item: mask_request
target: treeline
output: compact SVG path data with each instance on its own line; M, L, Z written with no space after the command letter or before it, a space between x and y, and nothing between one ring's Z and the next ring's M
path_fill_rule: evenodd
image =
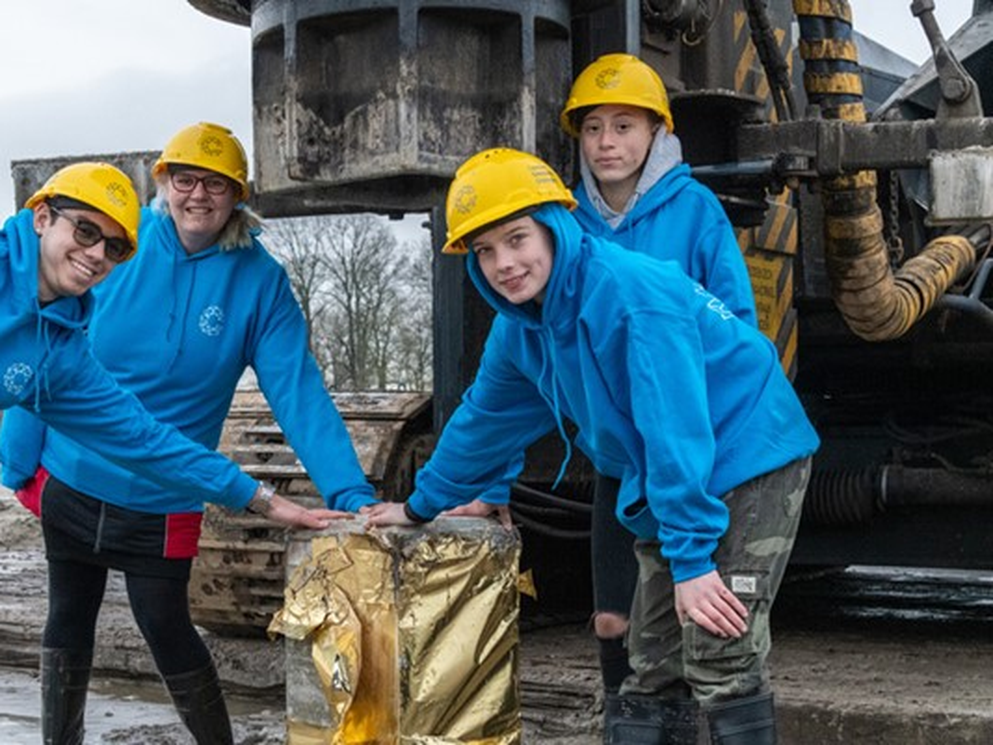
M384 218L366 214L267 219L263 242L284 265L307 322L311 349L322 369L329 389L343 391L374 390L430 390L432 379L431 247L429 237L400 245Z

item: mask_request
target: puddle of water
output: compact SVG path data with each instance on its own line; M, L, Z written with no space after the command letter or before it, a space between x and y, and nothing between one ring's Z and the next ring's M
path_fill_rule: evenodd
M131 730L160 726L175 726L178 731L185 732L164 687L155 681L94 678L91 682L87 700L85 727L85 745L97 745L104 742L105 737L113 733L120 735ZM37 745L40 741L40 689L37 675L28 671L0 668L0 742L4 745ZM241 696L226 696L231 716L272 713L274 701L249 699Z

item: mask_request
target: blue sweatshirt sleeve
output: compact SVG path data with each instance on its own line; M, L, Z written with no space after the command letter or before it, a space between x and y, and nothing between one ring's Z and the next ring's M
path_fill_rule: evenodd
M708 493L707 486L716 456L716 442L709 414L703 349L698 330L690 318L657 313L632 314L627 320L627 367L630 380L631 407L634 424L644 443L646 466L645 487L648 506L658 523L662 554L669 562L674 582L682 582L707 573L716 567L712 558L720 539L727 530L729 519L727 508L718 496Z
M2 465L2 484L13 490L21 489L34 475L40 464L45 442L47 427L39 418L22 408L13 408L4 412L0 434L0 465Z
M333 509L355 512L362 506L375 503L374 488L367 480L341 416L326 389L319 369L309 350L306 324L285 272L280 267L277 281L272 283L273 292L261 300L258 316L261 320L250 363L256 372L260 386L290 444L298 455L328 506Z
M111 376L96 360L80 335L80 342L72 353L66 355L66 365L61 374L52 374L51 384L41 396L37 414L45 423L120 466L173 490L189 492L204 501L210 501L238 510L245 509L258 487L258 483L225 457L188 439L172 426L159 423L142 406L136 397L120 388Z
M417 474L414 492L408 500L410 507L417 515L430 519L443 511L480 498L497 504L501 494L509 494L509 487L520 471L526 447L556 427L554 415L534 384L522 375L502 351L503 343L492 331L475 379L445 427L430 460Z
M757 327L758 322L752 285L746 264L732 227L716 197L708 190L700 189L705 207L701 210L700 221L702 228L697 234L696 254L706 258L703 276L697 278L709 292L717 297L739 318L753 327Z

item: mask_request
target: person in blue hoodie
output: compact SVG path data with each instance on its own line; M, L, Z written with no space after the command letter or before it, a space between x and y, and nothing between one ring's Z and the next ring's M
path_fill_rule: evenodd
M585 231L662 260L672 260L746 322L757 326L754 298L748 272L730 222L715 195L691 176L674 129L666 88L653 68L633 55L616 53L598 57L577 76L560 116L561 128L579 142L580 185L574 191L578 203L574 215ZM591 530L594 612L592 623L598 642L603 683L606 692L616 692L630 670L623 638L627 628L627 611L636 586L637 570L630 536L613 516L620 482L599 474L595 484Z
M574 192L578 203L573 215L585 231L657 259L674 261L742 320L757 326L756 310L748 271L731 225L715 194L691 176L689 167L682 162L681 144L675 133L668 97L663 81L649 65L631 54L611 53L594 60L576 77L560 116L560 127L579 142L580 183ZM597 641L604 692L615 693L631 670L623 640L628 626L627 614L637 582L638 569L633 550L633 538L614 517L619 481L600 474L595 482L591 528L591 564L593 571L593 615L591 623ZM482 505L455 514L480 514L489 511ZM507 493L499 491L485 499L497 503Z
M307 328L285 272L259 241L261 220L243 204L249 195L246 157L240 142L226 127L201 122L182 129L171 138L153 168L159 195L141 214L138 255L94 290L95 308L88 327L94 355L154 416L210 449L216 448L236 386L248 366L252 368L276 418L336 517L376 501L344 425L308 347ZM102 457L98 451L53 429L38 434L37 421L25 414L5 420L0 441L6 485L35 492L43 482L42 514L53 584L44 645L90 653L108 567L124 571L132 610L180 715L198 743L232 743L230 723L212 659L190 619L187 586L204 508L204 495L193 490L159 485ZM68 520L75 511L113 516L113 532L105 531L96 554L89 532L79 535ZM73 716L80 716L85 701L56 700L54 692L46 701L46 714L73 705ZM164 553L146 535L164 521L172 543ZM75 664L76 687L84 690L89 658Z
M782 369L772 343L672 262L659 261L585 233L569 211L576 202L554 171L537 157L511 149L492 149L473 156L460 167L448 191L446 252L467 252L468 275L496 313L474 381L449 420L428 463L418 473L408 501L363 508L369 527L418 524L497 488L530 443L556 429L572 450L562 421L569 419L579 428L576 442L600 472L621 481L615 516L635 536L639 573L627 635L633 672L605 705L605 743L696 743L696 701L706 710L714 744L754 745L775 742L774 708L765 664L770 647L769 613L792 547L818 438Z

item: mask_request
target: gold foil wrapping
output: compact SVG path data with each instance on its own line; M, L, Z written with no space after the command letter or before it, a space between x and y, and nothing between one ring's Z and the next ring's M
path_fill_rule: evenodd
M341 521L320 534L298 534L287 553L289 577L284 607L275 615L268 632L286 636L288 740L289 745L517 745L520 741L520 701L518 683L518 586L519 536L488 519L443 518L421 527L381 529L367 533L361 520Z

